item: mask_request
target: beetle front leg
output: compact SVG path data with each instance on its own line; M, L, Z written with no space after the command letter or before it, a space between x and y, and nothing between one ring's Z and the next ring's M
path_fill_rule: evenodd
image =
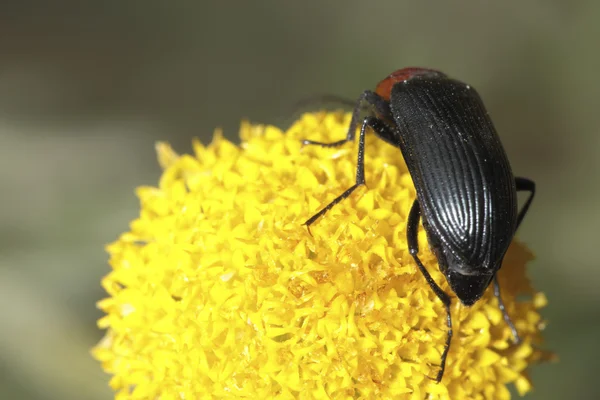
M511 330L513 337L514 343L518 345L521 343L521 339L515 326L507 312L503 301L501 297L500 288L497 276L495 276L493 280L494 291L494 295L497 299L498 303L498 306L501 311L503 315L504 320Z
M453 334L451 314L450 306L451 300L448 294L443 291L433 279L421 261L418 256L419 247L418 246L418 229L420 218L420 208L418 200L415 200L410 211L407 223L407 241L409 250L419 269L429 285L436 295L442 302L446 308L448 333L447 334L445 345L441 358L440 369L435 380L439 383L442 379L445 369L446 361L450 347L451 341Z
M316 145L324 147L337 147L354 140L355 135L361 112L365 108L364 103L365 103L373 107L377 113L387 118L390 116L390 112L388 102L374 92L366 90L359 97L354 107L348 132L346 138L332 143L326 143L309 140L303 140L300 142L304 145Z
M516 229L519 227L527 212L535 194L535 183L527 178L515 177L516 191L528 191L530 194L524 205L518 214ZM511 330L515 344L521 344L521 339L515 326L506 309L500 293L500 286L496 275L493 280L494 290L494 295L497 299L499 308L503 315L504 320Z

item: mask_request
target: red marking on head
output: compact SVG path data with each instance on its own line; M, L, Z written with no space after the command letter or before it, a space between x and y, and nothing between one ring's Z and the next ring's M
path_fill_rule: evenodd
M409 67L400 69L394 72L378 83L375 92L380 96L389 102L392 88L396 84L408 80L416 76L426 75L437 76L444 76L446 75L436 70L418 67Z

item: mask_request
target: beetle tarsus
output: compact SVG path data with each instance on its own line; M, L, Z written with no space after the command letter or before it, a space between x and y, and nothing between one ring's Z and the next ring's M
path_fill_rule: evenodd
M302 140L301 143L303 145L317 145L317 146L329 148L334 147L338 147L348 142L347 138L342 140L330 143L319 142L310 140Z
M310 228L310 224L308 224L308 221L303 224L303 225L307 227L307 230L310 236L313 237L313 235Z
M306 221L304 223L310 230L310 225L314 223L318 219L325 214L332 208L337 204L351 195L353 191L357 189L361 184L355 184L331 202L325 207L318 212Z

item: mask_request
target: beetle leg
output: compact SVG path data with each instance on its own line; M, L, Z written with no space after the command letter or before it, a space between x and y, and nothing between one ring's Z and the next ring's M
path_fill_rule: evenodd
M356 183L335 199L325 207L306 221L304 224L309 227L313 223L319 218L329 211L333 207L340 202L350 196L350 194L360 186L365 184L364 163L364 152L366 128L370 126L375 132L385 132L389 129L386 124L377 118L372 116L364 118L361 128L359 138L358 154L356 176Z
M503 314L503 318L508 326L509 326L513 335L515 345L516 344L520 344L521 340L519 334L505 308L504 302L502 300L500 290L499 282L496 275L493 280L494 290L494 295L497 299L499 308Z
M535 195L535 183L527 178L515 177L516 191L528 191L530 194L524 205L518 214L517 221L517 230L525 216ZM503 318L508 326L509 326L513 335L515 345L521 342L519 334L505 308L500 292L500 288L497 276L495 276L493 281L494 289L494 295L497 299L499 308L503 314Z
M517 221L517 229L525 216L534 197L535 193L535 182L529 179L520 177L515 177L516 191L528 191L530 194L524 205L518 214Z
M435 380L439 383L442 379L445 369L446 361L450 347L451 341L453 334L451 314L450 306L451 300L448 294L443 291L433 279L421 261L418 256L418 229L420 218L420 208L418 200L415 200L410 211L407 223L407 241L409 250L419 269L429 285L436 295L442 302L446 309L448 331L444 349L441 358L440 369Z
M300 142L304 145L316 145L324 147L337 147L354 140L356 129L358 125L361 112L366 108L365 103L369 106L373 107L376 113L386 118L390 118L390 112L388 102L374 92L367 90L361 94L355 104L348 132L346 138L335 142L327 143L320 142L309 140L303 140Z

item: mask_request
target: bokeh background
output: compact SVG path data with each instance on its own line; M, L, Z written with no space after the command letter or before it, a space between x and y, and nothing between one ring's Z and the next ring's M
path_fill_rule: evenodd
M493 117L517 174L534 178L539 186L536 199L519 235L539 257L530 268L536 286L546 292L551 303L545 310L547 347L559 353L561 363L536 367L532 373L536 389L529 399L600 398L597 374L600 368L600 268L598 264L600 105L600 1L568 1L557 0L476 2L342 1L111 1L93 2L3 1L0 6L0 399L111 399L106 377L88 351L102 337L94 322L100 317L94 303L104 296L98 281L109 271L103 245L115 239L138 213L135 186L156 183L159 173L153 148L156 140L169 140L179 152L189 151L192 136L208 141L215 127L222 126L227 136L235 139L241 118L277 124L290 123L294 102L317 93L331 93L353 98L398 67L416 65L434 67L469 82L480 91Z

